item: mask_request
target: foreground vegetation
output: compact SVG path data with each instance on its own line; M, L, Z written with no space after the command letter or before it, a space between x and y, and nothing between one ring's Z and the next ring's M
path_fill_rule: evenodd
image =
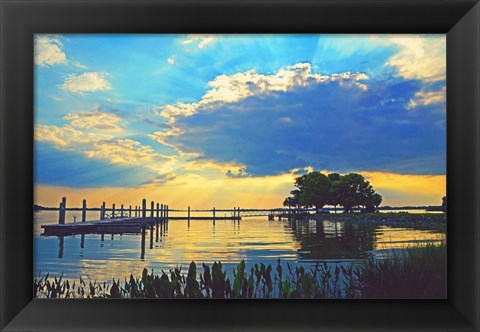
M352 298L356 299L369 298L446 298L446 243L439 246L429 245L416 247L394 252L386 259L377 260L371 259L364 264L346 267L342 266L331 267L326 264L319 264L307 270L300 266L294 268L288 263L285 272L279 260L274 270L271 265L257 264L247 273L243 259L233 272L233 281L229 279L220 262L215 262L211 267L203 263L203 273L198 273L196 264L192 262L186 275L182 274L181 268L176 268L166 273L156 274L145 269L140 277L131 276L123 281L115 280L110 284L99 284L91 279L87 282L81 278L77 285L61 278L50 279L48 274L33 281L34 297L39 298L205 298L225 299L303 298Z

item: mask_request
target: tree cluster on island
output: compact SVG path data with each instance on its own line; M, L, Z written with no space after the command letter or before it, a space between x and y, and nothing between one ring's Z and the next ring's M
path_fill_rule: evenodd
M291 195L284 200L283 205L290 208L315 207L318 213L326 204L334 207L341 206L347 214L355 209L361 209L367 212L374 212L378 208L382 201L382 196L377 193L370 184L362 175L355 173L350 173L345 175L341 175L337 173L331 173L326 175L318 171L314 171L296 178L294 185L297 189L291 191Z

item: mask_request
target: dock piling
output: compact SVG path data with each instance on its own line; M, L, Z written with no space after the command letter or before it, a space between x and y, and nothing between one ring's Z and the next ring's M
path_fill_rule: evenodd
M86 212L87 206L86 199L83 199L82 212L82 222L85 222L86 220Z
M142 223L145 224L146 222L146 201L145 197L142 201Z
M61 201L59 204L59 218L58 222L59 224L63 224L65 222L63 221L62 220L62 215L63 205Z
M118 206L114 203L110 203L112 207L107 209L104 201L99 207L88 206L86 198L82 199L82 204L78 207L70 207L67 211L77 211L81 214L74 215L69 213L69 218L73 216L73 223L71 224L66 222L67 200L66 196L60 200L58 208L50 208L48 209L58 211L58 223L51 223L41 226L44 231L44 235L49 236L53 235L60 236L68 236L78 234L100 233L115 234L129 233L131 231L137 232L140 227L148 225L160 227L159 231L162 232L162 228L166 232L168 228L169 214L169 206L151 201L151 205L147 208L146 198L142 200L142 205L135 206L122 204ZM96 218L91 216L87 221L87 212L92 210L99 211L99 216ZM174 219L180 219L181 217L175 216ZM151 213L147 216L148 210ZM76 223L81 219L81 223ZM106 213L112 210L112 213Z
M154 208L155 204L154 201L151 201L151 217L150 215L151 219L151 223L155 222L154 221Z
M213 222L215 225L216 214L216 210L214 206L213 208Z
M101 213L100 218L102 220L106 219L105 218L105 210L106 204L104 201L102 204L100 215Z
M59 224L63 224L65 223L66 207L66 197L62 197L62 200L60 204L59 211Z
M188 206L188 224L190 224L190 206Z

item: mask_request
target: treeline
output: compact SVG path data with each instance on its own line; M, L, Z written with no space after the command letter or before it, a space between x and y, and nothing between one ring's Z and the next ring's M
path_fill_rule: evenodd
M296 178L294 185L296 189L291 191L291 195L284 200L283 205L290 208L315 207L318 211L326 205L335 206L333 207L341 206L347 214L355 209L361 209L367 212L374 212L382 202L382 196L377 193L370 184L362 175L355 173L350 173L345 175L341 175L337 173L331 173L326 175L320 172L314 171Z

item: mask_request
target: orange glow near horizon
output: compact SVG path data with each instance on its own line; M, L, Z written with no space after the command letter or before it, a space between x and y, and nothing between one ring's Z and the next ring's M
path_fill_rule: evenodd
M377 172L360 172L371 183L375 190L383 196L383 200L382 205L400 206L415 205L413 206L432 205L441 205L442 201L442 197L446 195L446 175L410 175L389 173Z
M268 208L281 207L284 199L294 189L293 184L295 175L290 173L275 176L230 178L226 177L207 178L198 174L185 174L163 184L151 184L135 187L76 188L40 185L35 185L35 203L44 206L57 207L63 195L68 198L67 206L74 207L80 207L85 197L89 207L98 207L105 201L108 205L112 203L128 205L140 205L143 198L152 201L168 204L172 209L183 209L189 206L196 209L231 208L238 206L247 208ZM427 205L440 205L446 190L446 176L407 175L377 172L360 172L383 197L382 205L399 206L412 205L416 206Z

